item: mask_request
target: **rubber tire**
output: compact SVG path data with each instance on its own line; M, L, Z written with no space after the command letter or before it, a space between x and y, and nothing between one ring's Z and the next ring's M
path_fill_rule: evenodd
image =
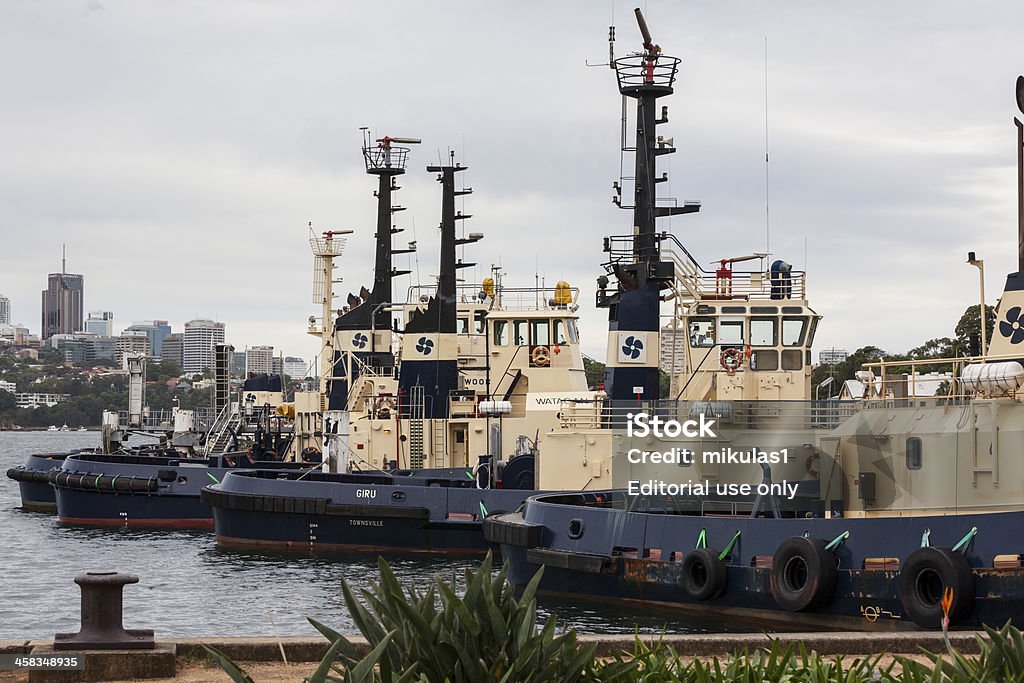
M770 581L772 595L778 605L788 611L795 612L807 610L825 605L831 598L835 589L837 574L835 558L832 552L826 549L824 540L797 536L788 539L781 544L774 554ZM801 565L806 573L806 577L802 576Z
M705 548L700 548L687 553L684 557L681 569L681 582L683 591L691 600L702 601L712 600L718 597L724 592L727 582L727 572L724 563L718 559L718 553Z
M898 591L901 604L905 612L915 624L923 628L940 628L943 615L940 599L945 587L953 587L953 603L949 612L950 624L954 624L970 616L973 610L975 595L973 572L964 555L948 548L922 547L914 551L902 565L898 579ZM940 581L941 586L926 587L919 584L925 571ZM927 590L929 595L922 594Z

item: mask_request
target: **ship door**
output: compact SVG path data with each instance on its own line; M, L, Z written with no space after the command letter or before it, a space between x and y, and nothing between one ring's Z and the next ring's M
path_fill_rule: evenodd
M468 425L462 424L451 425L450 443L452 451L452 467L466 467L469 465L468 458Z

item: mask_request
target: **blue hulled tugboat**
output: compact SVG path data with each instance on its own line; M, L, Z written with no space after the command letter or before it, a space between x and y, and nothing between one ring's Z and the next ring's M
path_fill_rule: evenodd
M1009 620L1024 627L1024 540L1018 530L1024 519L1019 490L1024 483L1024 462L1015 456L1024 448L1024 337L1019 320L1024 303L1024 246L1018 272L1008 275L990 350L967 357L925 361L949 365L953 376L948 393L938 397L914 395L920 362L875 363L860 374L865 394L849 402L793 400L732 400L739 388L780 386L778 372L802 366L807 311L785 293L797 275L778 266L767 273L773 294L768 302L754 301L731 274L718 278L713 296L693 295L683 341L687 358L717 352L718 370L696 363L694 375L671 402L620 401L602 406L601 418L591 420L585 443L604 444L613 463L612 490L541 494L529 499L523 510L486 519L484 532L510 562L512 583L525 585L543 565L542 591L661 604L690 612L709 612L772 626L853 629L937 628L945 616L959 627L999 626ZM636 98L640 122L657 97L669 93L677 59L660 54L638 12L644 52L613 61L622 94ZM546 460L540 463L541 482L579 468L581 435L568 431L558 439L565 460L548 473ZM715 420L713 434L688 437L650 428L656 416L663 424L699 416ZM655 149L649 128L639 124L637 149ZM595 411L592 406L565 407L563 417ZM1024 245L1024 208L1017 237ZM1018 103L1024 112L1024 86L1018 88ZM628 276L619 289L632 287Z

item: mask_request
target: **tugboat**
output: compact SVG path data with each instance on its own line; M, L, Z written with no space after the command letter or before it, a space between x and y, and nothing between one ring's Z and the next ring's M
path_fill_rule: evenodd
M937 628L945 621L965 629L1011 622L1024 627L1024 544L1018 531L1024 520L1019 494L1024 468L1012 457L1024 444L1024 422L1021 312L1024 308L1024 248L1018 269L1007 277L991 349L968 358L945 359L955 374L949 394L938 398L914 396L914 382L894 373L894 363L875 363L863 375L870 392L861 400L845 403L798 400L748 402L729 400L730 386L769 385L763 373L776 362L787 368L786 314L805 319L807 311L787 309L785 288L795 286L792 273L775 267L770 274L773 301L758 303L734 290L719 290L720 301L697 302L686 332L689 354L707 343L725 371L681 388L678 402L586 406L562 410L567 419L589 414L593 432L604 431L616 472L611 490L543 494L530 498L522 511L489 517L483 531L510 562L509 580L522 587L543 566L542 591L661 604L690 612L724 615L769 626L869 630ZM660 54L637 9L644 52L614 60L621 93L637 98L639 110L670 89L677 59ZM715 418L715 437L653 436L653 418L683 418L699 414ZM580 470L577 436L566 429L562 460L540 462L541 483ZM813 331L806 323L788 339L805 338L789 356L789 367L810 363L802 350ZM726 329L733 306L748 311L742 339ZM754 331L761 316L781 325L782 339ZM772 462L770 443L790 445L778 466ZM759 340L774 339L781 353L760 355ZM661 462L632 465L646 454ZM1018 86L1018 103L1024 112L1024 87ZM1024 245L1024 209L1017 236ZM673 449L690 457L664 458Z
M339 345L345 352L338 359L331 396L348 391L347 400L332 400L333 409L325 415L325 471L299 477L289 473L235 472L203 490L204 499L213 507L218 545L233 547L335 550L481 551L488 547L481 531L482 518L497 511L515 509L535 487L535 465L544 437L557 424L557 408L564 399L595 397L587 388L576 326L575 290L562 281L552 291L508 289L489 277L471 301L461 301L456 274L467 265L456 260L456 247L479 240L483 235L456 236L456 222L470 217L455 211L455 197L471 193L469 189L456 190L456 175L467 168L451 159L448 164L428 167L442 185L440 274L434 295L404 311L398 379L394 389L359 359L359 336L366 345L369 331L351 330L345 315L337 321ZM386 137L363 148L368 173L397 175L404 171L406 151ZM373 379L349 386L350 366ZM393 184L382 182L378 195L383 207L391 206L384 198ZM378 238L391 230L390 223L378 223ZM377 330L390 330L390 320L377 320Z

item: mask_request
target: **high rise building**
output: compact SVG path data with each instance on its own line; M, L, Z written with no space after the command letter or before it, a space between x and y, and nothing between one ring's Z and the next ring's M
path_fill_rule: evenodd
M149 338L144 332L126 330L117 340L116 345L117 363L125 368L125 357L129 354L141 354L147 356L152 356L152 351Z
M167 321L163 320L153 320L151 321L143 321L134 323L125 329L125 332L140 332L145 334L149 338L152 355L154 357L162 357L162 345L165 338L171 333L171 329Z
M831 348L819 352L819 363L823 365L836 365L846 360L849 356L849 352L844 349Z
M66 261L62 261L62 272L48 274L48 288L42 291L42 339L47 339L54 334L72 334L83 330L83 275L66 273Z
M232 352L230 368L230 373L235 376L240 377L245 377L246 357L246 353L243 351Z
M272 346L254 346L246 349L246 362L245 367L246 377L255 374L272 374L274 357Z
M5 325L10 324L11 320L10 303L10 299L1 294L0 295L0 325Z
M109 337L113 336L113 313L109 311L90 311L84 325L84 331L93 334L100 336Z
M169 333L163 340L160 356L162 361L170 361L176 364L180 367L183 365L183 355L184 335L181 333Z
M287 376L293 379L300 379L306 377L308 368L304 359L297 357L290 357L286 356L284 359L283 373Z
M206 369L214 368L214 344L225 342L225 323L204 319L197 319L185 323L183 347L183 359L182 368L185 373L199 373Z

